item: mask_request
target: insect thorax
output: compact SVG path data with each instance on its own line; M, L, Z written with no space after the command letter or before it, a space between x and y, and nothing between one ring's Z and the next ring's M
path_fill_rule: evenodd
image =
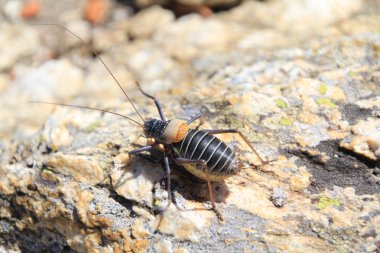
M144 130L146 135L155 139L160 142L168 144L179 142L183 140L187 134L189 130L189 128L186 123L182 120L178 119L173 119L168 121L164 121L155 119L150 119L144 123Z
M144 122L144 131L146 135L153 138L159 140L157 141L161 141L163 134L168 124L168 122L156 119L150 119Z

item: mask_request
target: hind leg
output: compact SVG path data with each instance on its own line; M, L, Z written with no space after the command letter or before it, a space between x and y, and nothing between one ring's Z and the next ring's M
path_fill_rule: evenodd
M166 152L164 150L164 160L165 168L167 179L167 185L168 199L168 203L165 209L168 209L172 201L171 186L171 179L170 175L171 171L169 163L169 158ZM140 153L154 149L154 144L152 145L150 145L142 147L138 149L137 149L127 152L131 155L139 154Z
M224 220L223 217L216 207L214 195L212 189L210 177L208 167L207 169L207 164L205 160L193 160L180 157L179 157L174 160L176 164L181 165L200 165L202 170L203 169L204 169L206 174L206 179L208 187L209 194L210 196L210 200L212 204L212 208L215 213L220 220L222 221Z
M202 122L201 114L198 114L196 115L190 119L186 122L186 125L189 125L196 120L200 119Z
M169 208L171 204L172 200L171 187L171 178L170 174L171 172L169 163L169 159L167 155L165 153L164 159L166 175L167 175L167 185L168 201L167 205L165 209L165 210Z

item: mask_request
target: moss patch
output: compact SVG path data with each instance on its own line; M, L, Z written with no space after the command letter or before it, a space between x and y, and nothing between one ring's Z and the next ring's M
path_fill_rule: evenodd
M288 126L292 124L293 122L291 119L282 117L279 123L284 126Z
M97 121L93 122L87 126L84 130L85 132L90 133L94 131L94 130L100 126L101 126L102 122L100 121Z
M275 102L277 106L278 107L282 109L284 109L288 107L288 105L284 100L279 98L280 99L276 99Z
M327 88L328 88L326 84L324 82L319 88L319 92L321 95L325 95L327 92Z
M319 199L319 204L318 202L317 208L321 210L329 206L333 206L338 207L340 206L340 203L338 199L330 198L326 196L321 196Z
M333 108L337 108L337 107L329 98L323 97L321 98L319 98L315 101L320 105L325 105Z

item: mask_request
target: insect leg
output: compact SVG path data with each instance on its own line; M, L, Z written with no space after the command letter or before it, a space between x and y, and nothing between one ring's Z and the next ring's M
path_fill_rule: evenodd
M164 156L164 158L165 168L167 176L167 185L168 199L168 203L166 207L166 210L170 205L172 200L171 195L171 183L170 172L169 159L166 153ZM146 151L148 151L154 149L154 146L148 145L143 147L127 152L129 153L127 154L133 155Z
M168 205L167 203L166 209L169 208L170 205L172 201L171 186L171 181L170 172L171 172L169 164L169 159L166 153L164 157L165 166L167 177L167 184L168 200Z
M215 203L215 199L213 193L209 176L209 170L208 170L206 161L202 159L203 160L193 160L180 157L179 157L174 160L176 164L181 165L191 164L194 165L201 165L202 169L204 169L205 170L208 188L213 211L215 212L218 218L222 221L224 220L221 214L217 209Z
M201 114L198 114L196 115L190 119L186 122L186 125L189 125L196 120L200 118L201 118Z
M152 149L153 149L153 147L149 145L147 146L146 146L133 150L129 151L128 154L133 155L146 151L148 151Z
M235 133L240 135L240 136L246 143L256 155L259 159L262 164L268 163L268 161L266 162L264 161L255 149L250 143L248 140L239 130L235 129L207 129L205 130L201 130L210 134L214 134L231 133Z
M167 120L164 114L161 106L158 100L159 99L157 99L153 96L149 94L148 94L144 91L143 90L140 85L139 82L135 81L136 84L141 93L151 99L155 101L154 102L157 108L160 115L161 120L166 121L167 121Z

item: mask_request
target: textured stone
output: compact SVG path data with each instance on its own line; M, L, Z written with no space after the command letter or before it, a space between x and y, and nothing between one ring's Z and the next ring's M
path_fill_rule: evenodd
M81 156L77 156L60 154L56 154L50 159L45 163L49 168L57 173L73 177L73 179L80 182L84 182L95 185L96 184L102 183L105 178L105 174L103 170L97 157Z
M198 55L202 52L219 52L227 49L238 37L242 36L244 30L239 27L232 24L224 24L220 21L216 19L204 19L197 15L189 15L183 17L176 22L170 24L164 27L154 35L153 39L158 45L162 46L164 50L169 52L172 56L182 60L188 60Z
M165 10L158 6L154 6L140 12L130 20L128 32L132 37L138 38L151 37L156 31L161 29L165 26L174 21L174 15L171 11Z
M9 89L7 89L0 95L1 99L0 105L5 108L0 114L0 121L8 120L8 124L1 125L0 130L0 136L8 134L17 126L20 130L19 136L30 136L31 132L35 132L41 125L51 112L51 107L46 105L27 103L34 100L44 101L59 101L59 98L64 97L68 98L79 92L83 84L83 72L67 60L58 60L56 61L48 61L36 69L27 71L27 73L22 73L25 71L16 72L16 78ZM18 126L17 123L18 120L26 120L31 123L27 126L22 125ZM13 113L16 109L17 113ZM34 112L38 109L38 113Z
M144 138L142 126L108 113L55 106L26 104L28 100L40 99L106 109L142 121L105 68L79 40L60 29L33 27L22 24L14 25L9 10L0 13L3 48L10 50L8 59L2 59L5 67L0 75L0 174L0 245L7 245L4 251L26 252L61 252L69 249L82 252L359 252L375 250L380 239L379 201L380 183L378 166L379 150L379 110L380 106L378 80L380 36L375 32L380 24L379 6L373 2L339 0L315 2L307 1L247 1L233 9L217 12L207 18L192 14L174 19L169 10L154 6L131 17L125 14L129 9L121 5L109 6L114 13L100 26L85 24L77 2L51 3L45 2L38 17L40 22L51 23L51 17L62 22L95 48L132 100L144 119L160 117L153 101L140 93L133 80L138 79L146 91L158 98L168 119L179 118L186 120L201 112L203 119L190 124L193 129L239 129L247 140L234 133L217 135L240 155L242 167L238 174L212 184L216 205L225 220L220 222L211 208L207 183L190 175L171 160L171 204L168 208L167 180L161 153L157 150L129 156L129 151L153 142ZM22 31L34 40L28 46Z
M271 199L273 203L276 207L283 207L286 203L288 195L282 188L278 187L274 189L272 195L271 194Z
M32 54L35 47L37 47L38 43L37 33L31 27L25 28L24 26L16 25L11 25L6 23L2 23L0 27L2 31L2 35L0 40L0 44L1 48L7 48L7 50L2 50L0 53L0 70L2 70L10 68L21 58ZM26 40L29 43L25 43Z
M228 19L230 19L234 21L252 25L268 27L274 27L279 30L284 30L292 32L297 31L305 31L309 29L315 29L322 28L329 24L345 19L362 8L363 4L363 1L357 0L353 1L345 0L340 0L332 2L327 0L320 1L317 3L311 0L306 1L293 0L289 1L272 1L268 4L263 2L247 1L238 7L234 9L231 13L226 15ZM274 22L273 17L277 17ZM343 8L338 8L339 6Z
M0 166L0 174L3 175L2 179L0 182L0 188L2 193L8 195L13 194L18 190L26 190L26 187L32 183L34 178L35 173L36 172L28 168L26 168L19 164L9 164L11 165Z
M202 231L208 223L204 216L200 213L194 212L178 212L173 208L164 211L162 216L157 217L155 222L151 224L155 228L162 233L172 235L176 238L182 240L188 240L194 242L199 242L201 237L203 233Z
M127 167L123 167L115 169L111 175L113 187L117 193L127 199L130 199L153 208L153 190L155 182L159 181L163 176L163 172L160 168L156 168L148 167L148 163L145 163L145 167L142 163L136 164L134 163Z
M173 252L172 245L171 241L167 240L163 240L163 241L156 243L155 242L154 248L156 252L161 253L171 253Z
M375 120L371 118L365 121L359 121L358 123L351 127L352 136L348 137L341 142L340 146L373 160L378 160L380 157L380 120Z

